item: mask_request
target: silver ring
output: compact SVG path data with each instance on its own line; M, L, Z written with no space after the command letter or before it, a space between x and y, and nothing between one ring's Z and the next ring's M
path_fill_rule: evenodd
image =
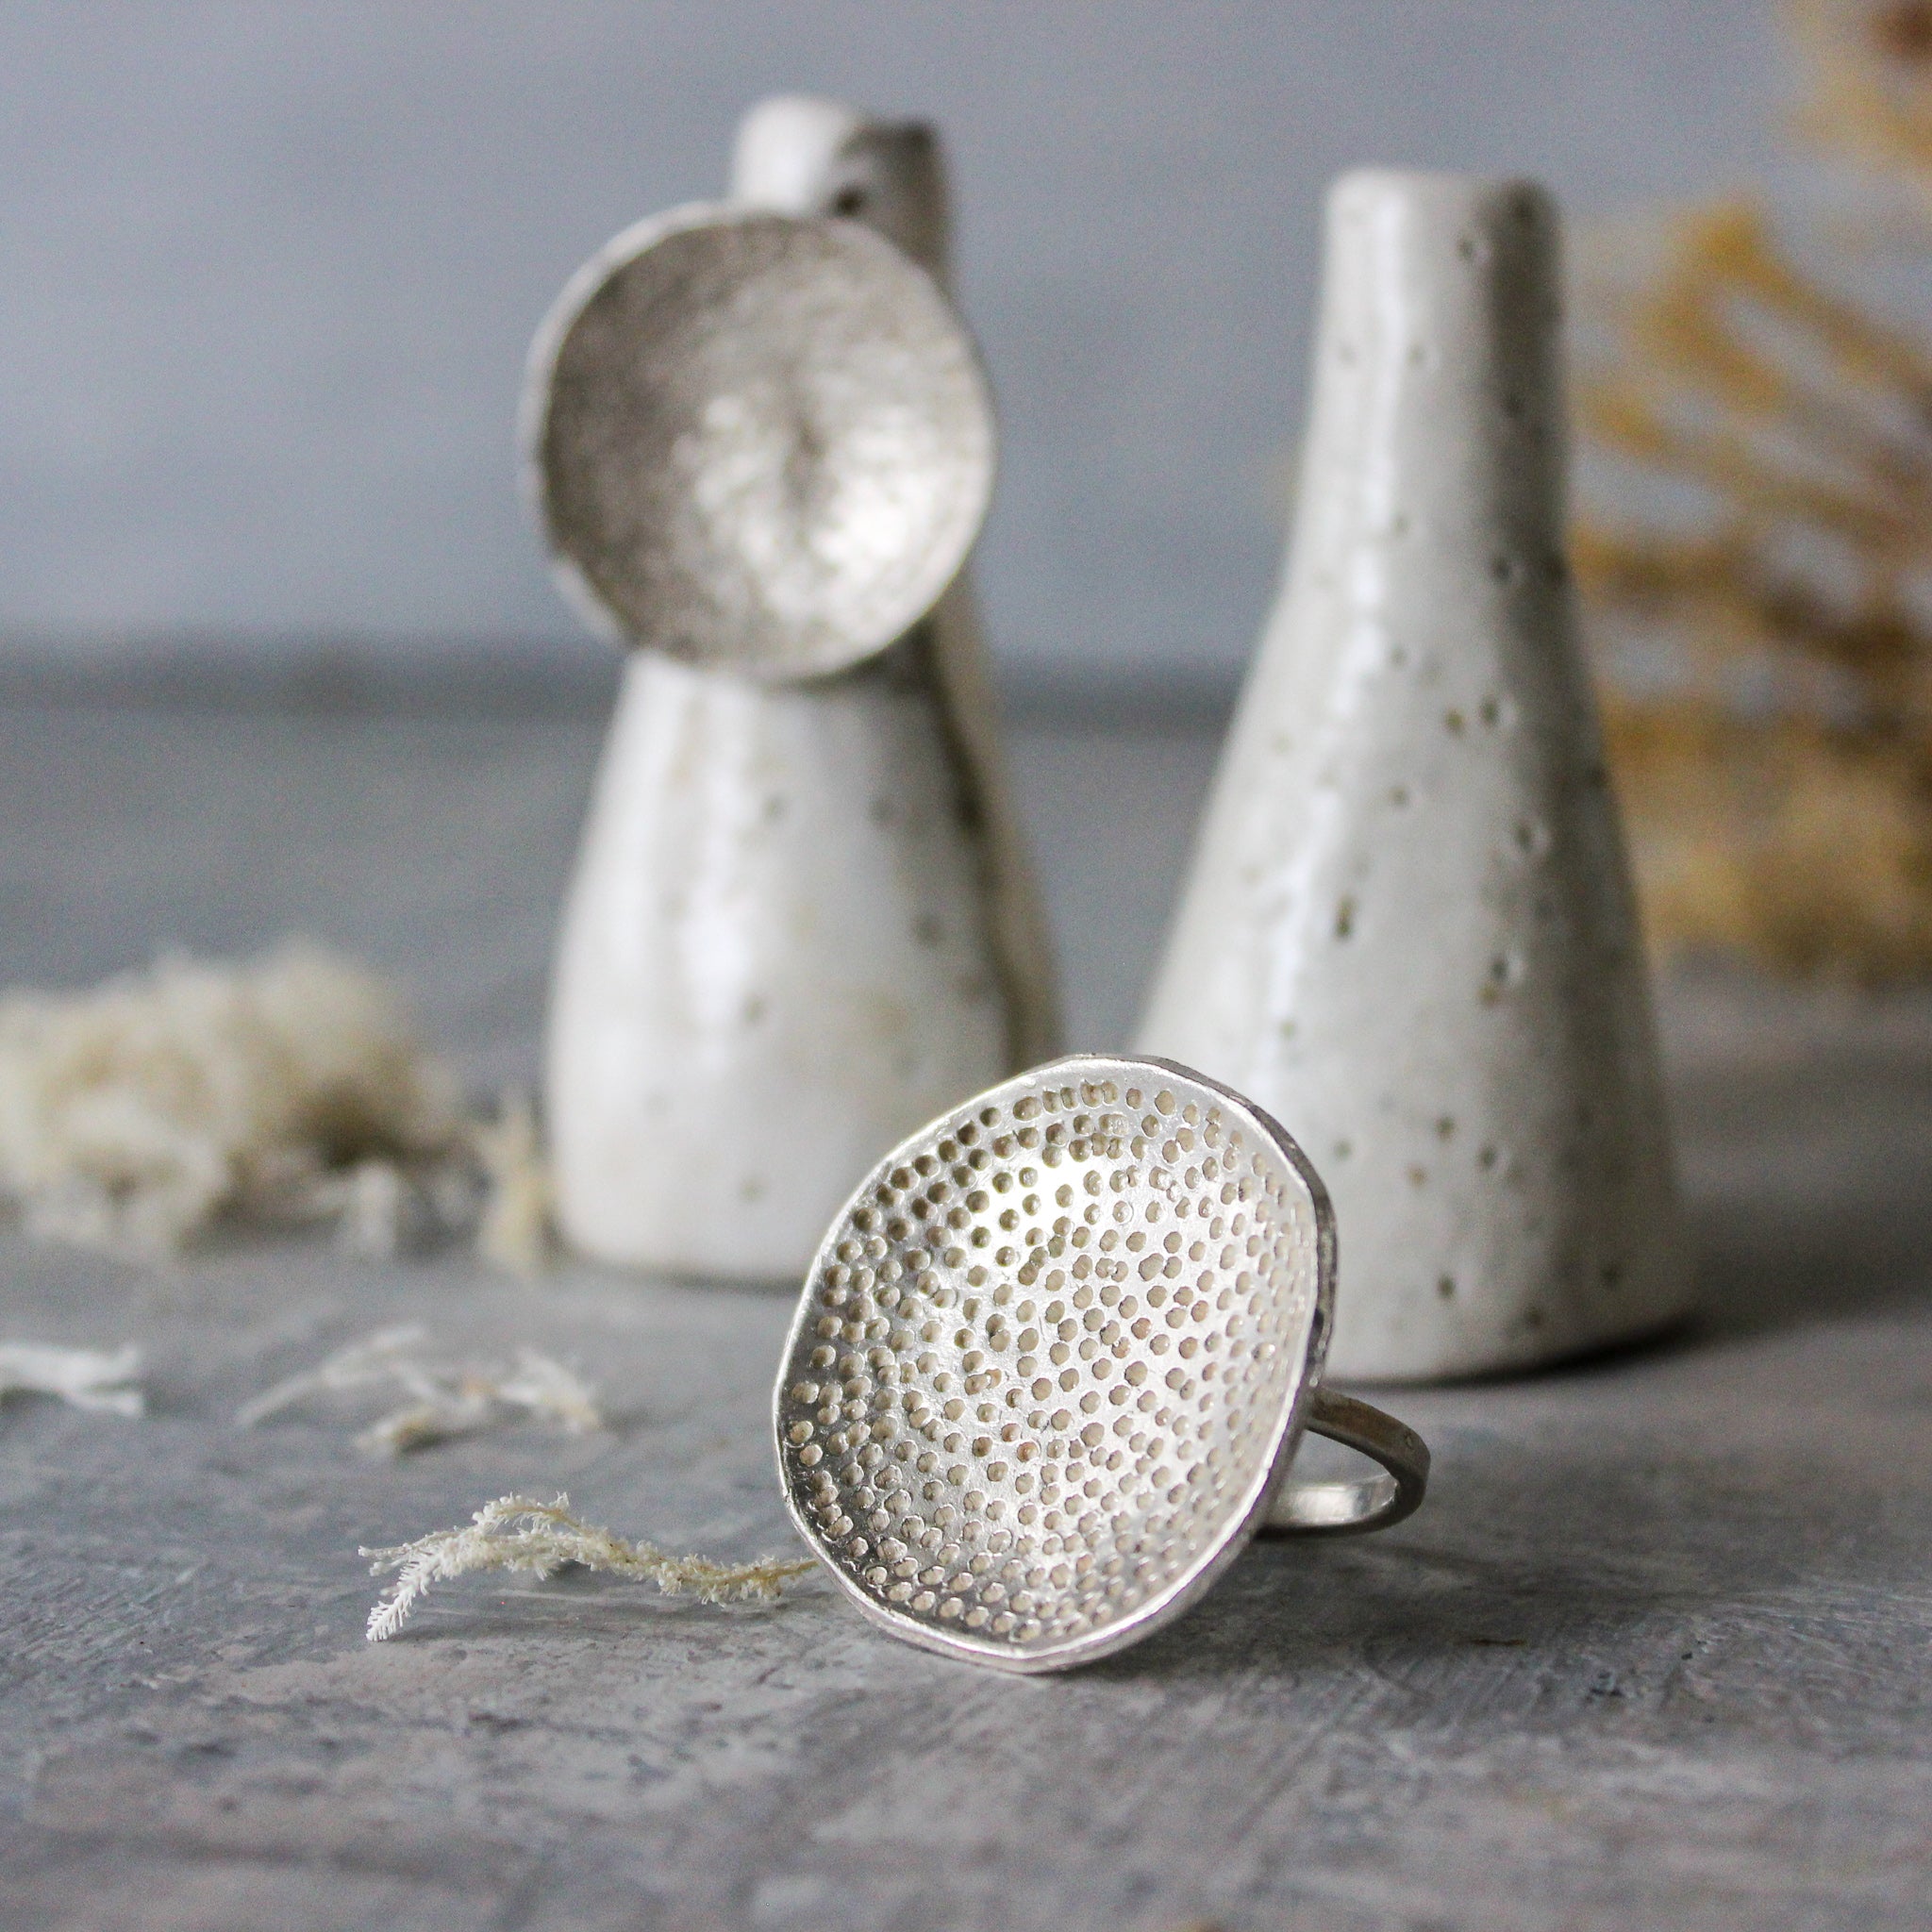
M1324 1388L1316 1389L1305 1426L1307 1432L1329 1439L1378 1461L1387 1473L1360 1480L1286 1482L1270 1507L1261 1533L1269 1535L1354 1535L1388 1528L1414 1512L1424 1499L1431 1453L1416 1431L1363 1401Z
M1355 1534L1397 1523L1422 1502L1430 1458L1418 1436L1368 1405L1321 1388L1335 1292L1335 1223L1325 1189L1293 1139L1259 1108L1197 1073L1159 1060L1077 1055L1005 1081L932 1123L879 1163L835 1219L807 1276L774 1395L777 1457L788 1507L800 1532L863 1614L909 1642L1012 1672L1055 1671L1123 1649L1183 1613L1262 1530ZM1292 1483L1290 1469L1306 1430L1368 1454L1385 1472L1361 1482Z

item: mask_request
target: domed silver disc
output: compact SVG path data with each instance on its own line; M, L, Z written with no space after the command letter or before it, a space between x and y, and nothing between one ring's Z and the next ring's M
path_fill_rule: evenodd
M963 324L932 279L883 238L856 223L700 205L643 223L618 237L572 280L534 342L523 421L526 474L564 590L596 628L682 659L777 682L825 675L858 662L901 636L930 608L964 562L991 500L996 434L987 385Z
M788 1504L800 1530L865 1614L915 1642L1017 1672L1058 1669L1115 1651L1178 1614L1203 1592L1262 1524L1309 1414L1331 1324L1335 1247L1326 1191L1291 1139L1262 1112L1197 1074L1163 1062L1084 1056L1060 1060L995 1087L908 1140L869 1175L826 1236L806 1283L775 1393L777 1449Z

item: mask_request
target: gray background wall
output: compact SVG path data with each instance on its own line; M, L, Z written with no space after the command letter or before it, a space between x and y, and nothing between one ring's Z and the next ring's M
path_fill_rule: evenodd
M528 333L569 271L610 232L654 208L720 190L738 110L767 91L816 90L939 120L949 142L959 205L960 287L1003 402L1006 468L980 569L1000 651L1016 667L1227 672L1244 657L1272 586L1314 282L1320 191L1333 172L1361 160L1539 173L1583 214L1732 182L1772 163L1782 64L1772 0L852 0L538 5L536 0L340 0L334 5L10 0L0 11L0 650L92 650L195 632L248 647L313 637L375 644L545 641L590 650L550 589L515 498L509 420Z

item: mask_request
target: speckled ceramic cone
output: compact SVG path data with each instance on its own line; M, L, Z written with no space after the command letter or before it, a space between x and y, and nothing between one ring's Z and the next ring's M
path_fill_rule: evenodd
M1319 1164L1337 1204L1341 1275L1331 1371L1346 1378L1421 1380L1531 1365L1661 1327L1685 1311L1688 1290L1648 997L1620 832L1564 566L1564 450L1557 211L1533 184L1363 171L1332 191L1311 420L1287 580L1242 701L1141 1037L1142 1048L1202 1068L1274 1112Z
M1056 1003L1043 924L1007 801L969 590L958 583L928 622L858 670L802 684L762 685L640 650L630 655L558 940L547 1045L546 1103L559 1219L566 1240L587 1256L627 1266L712 1278L789 1279L802 1274L828 1221L871 1161L938 1111L1055 1047ZM870 222L936 272L943 268L945 193L935 143L927 129L866 122L833 103L784 98L752 110L740 133L735 197L789 213L841 213Z

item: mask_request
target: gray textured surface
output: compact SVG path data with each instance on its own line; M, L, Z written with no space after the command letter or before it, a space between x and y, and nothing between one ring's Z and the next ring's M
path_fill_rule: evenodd
M1438 1454L1431 1502L1399 1530L1352 1545L1257 1547L1191 1617L1125 1657L1059 1680L1003 1680L892 1644L813 1581L778 1609L703 1610L588 1577L540 1587L450 1586L386 1649L359 1641L372 1590L353 1549L457 1521L502 1489L563 1487L600 1521L726 1555L773 1547L785 1533L761 1414L788 1309L782 1297L641 1286L574 1269L533 1290L479 1275L458 1257L376 1270L304 1243L223 1247L161 1274L0 1241L0 1329L56 1341L140 1341L152 1355L153 1418L131 1424L15 1400L0 1415L0 1892L8 1927L710 1926L1294 1927L1921 1927L1932 1910L1932 1590L1931 1015L1923 1000L1867 1005L1714 985L1674 990L1668 1029L1708 1314L1674 1344L1536 1378L1400 1398ZM81 980L140 958L158 939L234 951L300 925L372 956L417 988L427 1023L481 1081L530 1067L549 921L594 741L582 723L329 720L20 708L0 713L0 979ZM1070 955L1076 1032L1099 1044L1124 1033L1210 750L1203 739L1030 733L1017 748L1029 803L1064 808L1043 858ZM526 1427L372 1467L320 1416L234 1432L234 1404L340 1341L408 1315L455 1342L537 1341L582 1360L606 1390L617 1426L582 1442Z

